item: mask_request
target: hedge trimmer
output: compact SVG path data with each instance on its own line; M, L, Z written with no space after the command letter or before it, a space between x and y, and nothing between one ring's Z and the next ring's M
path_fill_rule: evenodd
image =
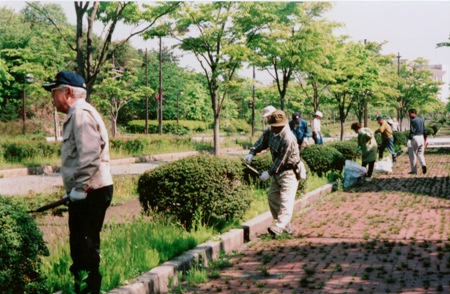
M43 212L50 209L54 208L67 203L69 200L69 198L68 197L64 197L56 201L43 206L35 210L27 211L27 213L30 213Z
M247 162L243 159L241 158L243 164L253 173L258 176L260 176L260 172L259 172Z

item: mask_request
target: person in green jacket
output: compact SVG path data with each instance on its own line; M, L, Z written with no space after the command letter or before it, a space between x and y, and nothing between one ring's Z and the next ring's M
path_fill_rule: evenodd
M371 181L371 177L373 172L374 166L377 156L378 145L375 139L374 133L368 128L363 128L359 122L356 122L351 125L351 129L358 134L358 146L356 150L357 152L362 151L362 167L368 167L366 175L366 181Z

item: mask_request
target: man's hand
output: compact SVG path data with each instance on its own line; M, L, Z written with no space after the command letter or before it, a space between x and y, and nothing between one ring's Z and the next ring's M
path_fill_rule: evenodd
M267 172L269 171L264 171L264 173L263 171L259 177L260 180L263 181L267 181L270 177L269 173Z
M357 154L360 150L361 152L362 147L361 149L361 146L358 146L355 151Z
M248 154L248 156L247 154L244 160L248 163L250 164L252 162L253 156L252 154Z
M70 193L69 192L69 197L71 202L75 202L83 200L87 197L87 193L84 191L78 191L74 188L73 187Z

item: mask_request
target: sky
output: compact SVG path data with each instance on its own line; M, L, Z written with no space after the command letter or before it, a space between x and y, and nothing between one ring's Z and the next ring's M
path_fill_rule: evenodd
M435 48L437 43L449 41L450 31L450 1L334 1L332 10L324 15L328 19L342 23L344 26L336 31L336 35L348 35L352 41L361 41L366 40L386 43L383 47L382 54L400 54L401 58L411 60L421 57L425 58L432 64L450 65L450 47ZM140 38L134 38L131 43L137 48L157 49L157 40L152 40L145 41ZM66 12L69 22L75 23L73 1L58 1L62 5ZM182 66L198 69L198 66L192 55L182 55L180 62ZM0 5L19 10L25 6L25 1L5 1L1 0ZM267 74L257 73L256 79L263 83L267 83L272 80ZM121 26L117 36L125 36L130 29ZM170 40L163 40L164 44L171 45ZM249 75L250 70L244 72L244 75Z

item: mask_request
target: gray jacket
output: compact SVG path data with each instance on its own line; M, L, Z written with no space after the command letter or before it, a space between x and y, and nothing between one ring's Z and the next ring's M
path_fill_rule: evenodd
M104 122L99 114L92 105L88 104L84 99L78 99L70 108L63 126L63 141L61 149L62 166L61 171L65 189L68 193L73 188L85 190L102 188L113 184L110 168L109 143L108 134Z

